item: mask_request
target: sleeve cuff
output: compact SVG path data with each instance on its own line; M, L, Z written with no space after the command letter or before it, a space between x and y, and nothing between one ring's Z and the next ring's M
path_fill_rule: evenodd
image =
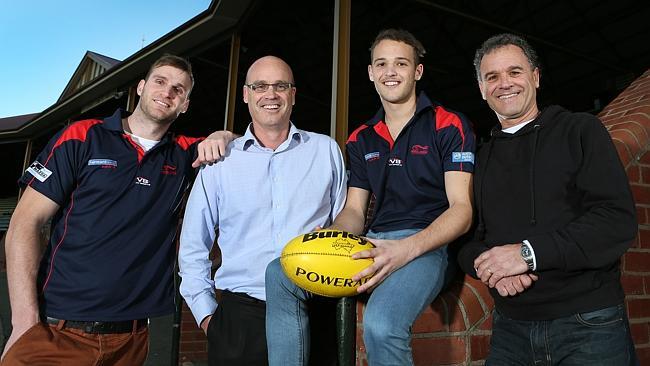
M208 316L214 314L218 305L214 296L202 295L191 304L188 304L198 326L201 327L201 322Z

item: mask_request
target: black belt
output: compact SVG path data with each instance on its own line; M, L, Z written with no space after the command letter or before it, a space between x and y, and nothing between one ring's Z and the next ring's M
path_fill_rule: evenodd
M245 303L257 305L265 305L265 301L253 297L245 293L233 292L226 290L221 290L221 298L228 297L234 300Z
M80 329L87 333L98 334L129 333L134 330L134 320L120 321L85 321L63 320L64 322L63 328L69 328ZM148 319L137 319L136 330L148 326ZM46 317L45 322L49 324L58 325L61 320L50 317Z

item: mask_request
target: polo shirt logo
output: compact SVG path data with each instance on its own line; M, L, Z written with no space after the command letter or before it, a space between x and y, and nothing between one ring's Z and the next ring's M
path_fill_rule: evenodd
M135 184L146 186L150 186L151 185L149 180L143 177L139 177L138 175L135 180Z
M388 160L388 166L403 167L402 160L396 157L393 157Z
M416 144L412 146L410 151L412 155L425 155L429 153L430 146Z
M43 165L39 162L38 161L34 161L26 171L33 175L35 178L41 182L44 182L52 173L53 172L49 170Z
M102 168L116 168L117 166L117 161L110 159L90 159L88 162L88 166L99 166Z
M171 165L166 164L164 165L163 165L161 170L161 174L166 175L175 175L177 174L176 169L177 171L176 167Z
M461 163L465 162L474 164L474 153L470 152L452 152L452 162L457 163Z
M364 157L367 162L369 162L374 161L379 159L380 157L380 153L378 152L371 152L366 154L365 155Z

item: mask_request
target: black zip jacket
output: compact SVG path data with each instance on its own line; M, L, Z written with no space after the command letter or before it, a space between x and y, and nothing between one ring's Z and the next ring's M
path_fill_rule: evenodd
M503 133L498 126L493 130L491 139L479 150L474 182L477 223L471 240L463 244L458 255L459 264L465 272L476 278L473 262L483 252L494 246L521 242L528 239L536 255L538 280L522 294L502 298L495 289L490 289L498 312L510 318L524 320L548 320L583 312L592 311L622 303L624 295L620 281L620 258L626 251L637 234L636 213L626 174L622 166L611 138L599 119L587 113L572 113L558 106L549 106L536 119L513 134Z

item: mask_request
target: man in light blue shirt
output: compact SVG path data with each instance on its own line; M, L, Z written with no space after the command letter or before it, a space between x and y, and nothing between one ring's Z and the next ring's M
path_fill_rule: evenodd
M244 135L231 142L225 159L212 166L206 166L199 172L188 200L181 234L179 261L182 280L180 290L198 323L208 336L208 359L210 365L267 365L265 330L265 270L268 263L279 256L283 247L289 240L318 226L329 226L344 204L346 195L346 179L342 154L336 142L327 136L300 130L291 123L290 116L295 100L296 90L291 69L283 60L271 55L259 59L249 68L243 90L244 101L248 106L252 121ZM211 275L211 261L208 256L217 235L222 262L213 279ZM215 295L215 287L220 290L220 300Z

